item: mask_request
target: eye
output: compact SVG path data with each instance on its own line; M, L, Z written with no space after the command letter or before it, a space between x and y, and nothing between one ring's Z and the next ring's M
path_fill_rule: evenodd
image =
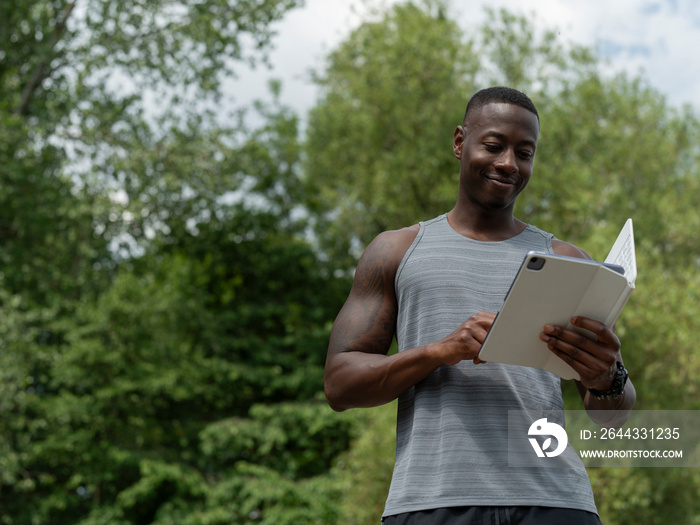
M501 148L500 144L494 143L484 143L484 146L487 151L492 152L497 152L501 150Z
M534 152L533 152L529 150L520 150L516 153L520 158L524 160L528 160L532 158L534 156Z

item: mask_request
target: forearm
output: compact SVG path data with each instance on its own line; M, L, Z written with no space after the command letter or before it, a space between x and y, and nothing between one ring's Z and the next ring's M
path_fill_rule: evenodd
M429 375L429 374L444 363L440 356L436 343L404 351L389 356L381 354L371 354L350 351L337 353L329 361L326 366L324 385L326 397L331 408L338 411L354 408L378 406L392 401Z

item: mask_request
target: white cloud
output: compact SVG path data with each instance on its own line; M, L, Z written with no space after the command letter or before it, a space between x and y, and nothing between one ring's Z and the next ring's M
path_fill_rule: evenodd
M501 7L527 14L533 13L543 27L558 29L563 40L593 46L608 58L615 70L624 70L636 75L641 71L652 86L666 95L670 103L677 106L688 102L700 110L700 68L696 65L695 50L700 40L700 2L692 0L523 0L516 2L505 0L475 0L467 3L453 0L451 14L466 27L476 27L485 17L484 6ZM264 96L267 78L283 79L283 101L304 114L314 103L318 92L308 80L308 70L322 67L322 58L358 25L367 7L359 0L308 0L304 8L291 12L278 24L279 34L271 57L273 71L259 70L244 75L235 84L236 97L240 103Z

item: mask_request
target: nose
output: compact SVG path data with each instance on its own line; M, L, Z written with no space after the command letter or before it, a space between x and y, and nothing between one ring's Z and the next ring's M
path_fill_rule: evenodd
M515 153L511 148L505 148L498 157L494 163L494 166L505 173L512 173L518 171Z

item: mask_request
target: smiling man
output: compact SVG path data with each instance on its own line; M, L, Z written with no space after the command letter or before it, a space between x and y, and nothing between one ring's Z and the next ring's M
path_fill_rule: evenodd
M494 87L477 92L467 104L464 121L454 132L453 151L461 166L456 207L439 217L406 228L379 234L361 256L350 293L333 326L326 363L325 390L329 405L336 410L380 405L398 398L396 463L382 522L389 524L459 523L558 524L600 524L587 473L579 460L569 468L509 467L507 460L508 410L563 411L560 378L544 370L478 361L478 351L528 250L590 258L584 251L514 217L514 204L532 176L540 125L536 107L526 95L512 88ZM622 362L619 338L603 324L587 318L574 318L572 324L595 335L595 339L554 324L542 328L541 343L574 368L582 379L576 383L586 410L609 410L610 421L625 417L635 402L635 392ZM393 337L398 341L399 353L387 356Z

